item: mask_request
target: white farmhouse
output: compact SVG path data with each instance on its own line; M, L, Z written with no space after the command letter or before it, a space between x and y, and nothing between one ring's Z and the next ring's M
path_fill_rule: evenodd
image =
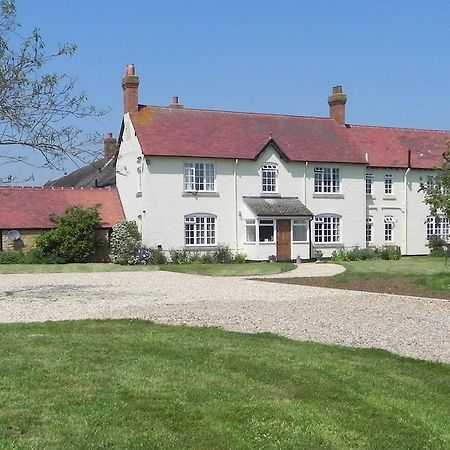
M220 244L227 244L233 251L246 253L249 260L266 260L274 255L280 260L313 258L315 249L320 249L325 257L341 247L398 245L404 255L428 254L427 235L448 235L448 222L433 222L419 190L420 182L433 177L433 168L441 164L446 139L450 138L450 132L348 125L345 121L346 96L338 85L329 98L330 118L324 118L189 109L182 106L176 96L169 107L144 106L138 103L138 78L131 64L122 82L124 97L124 118L120 135L116 169L116 181L126 218L137 222L145 244L170 249L209 250Z

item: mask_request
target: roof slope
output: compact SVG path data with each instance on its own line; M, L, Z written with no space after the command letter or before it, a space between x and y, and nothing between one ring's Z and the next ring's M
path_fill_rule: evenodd
M55 180L48 181L45 185L45 187L72 187L95 188L112 187L116 185L116 177L114 161L113 159L106 161L105 159L101 159L72 172L67 175Z
M139 142L145 156L167 156L256 159L268 143L275 142L282 153L288 160L297 161L353 163L367 164L366 153L370 166L381 167L408 167L409 151L411 151L410 163L413 168L430 169L442 163L442 153L446 148L445 139L450 139L450 132L351 125L339 126L333 119L296 116L187 109L182 108L142 106L139 111L130 114Z
M110 228L118 221L124 219L124 215L118 193L115 189L69 189L0 187L0 229L34 229L51 228L55 225L48 219L50 214L62 215L68 207L76 205L90 207L100 203L100 212L103 227Z
M411 151L410 164L411 168L427 169L442 165L443 160L442 153L447 149L446 140L450 139L450 132L444 131L422 130L399 128L392 128L361 126L351 126L348 130L350 136L354 144L362 151L368 153L369 165L375 167L408 167L408 152Z
M347 141L344 128L339 126L331 119L248 113L243 113L164 107L143 107L137 112L131 114L131 119L143 152L147 156L180 156L226 158L255 159L270 140L274 140L287 158L294 161L312 161L329 162L338 161L356 163L365 163L364 156Z
M313 216L312 212L296 197L244 197L244 201L251 210L256 216L271 216L276 217L297 216L301 217L308 216Z

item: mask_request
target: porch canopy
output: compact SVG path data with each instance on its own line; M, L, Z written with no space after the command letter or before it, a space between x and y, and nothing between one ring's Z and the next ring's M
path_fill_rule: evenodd
M244 197L244 202L253 213L258 217L312 217L313 213L296 197Z

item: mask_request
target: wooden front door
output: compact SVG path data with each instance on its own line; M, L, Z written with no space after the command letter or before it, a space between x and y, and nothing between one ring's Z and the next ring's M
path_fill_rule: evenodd
M291 260L291 220L287 219L280 219L276 221L277 237L277 260L284 261Z

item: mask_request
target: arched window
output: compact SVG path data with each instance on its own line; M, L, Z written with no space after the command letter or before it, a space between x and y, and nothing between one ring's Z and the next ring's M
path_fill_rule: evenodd
M185 216L185 246L212 246L216 245L216 216L209 214L190 214Z

